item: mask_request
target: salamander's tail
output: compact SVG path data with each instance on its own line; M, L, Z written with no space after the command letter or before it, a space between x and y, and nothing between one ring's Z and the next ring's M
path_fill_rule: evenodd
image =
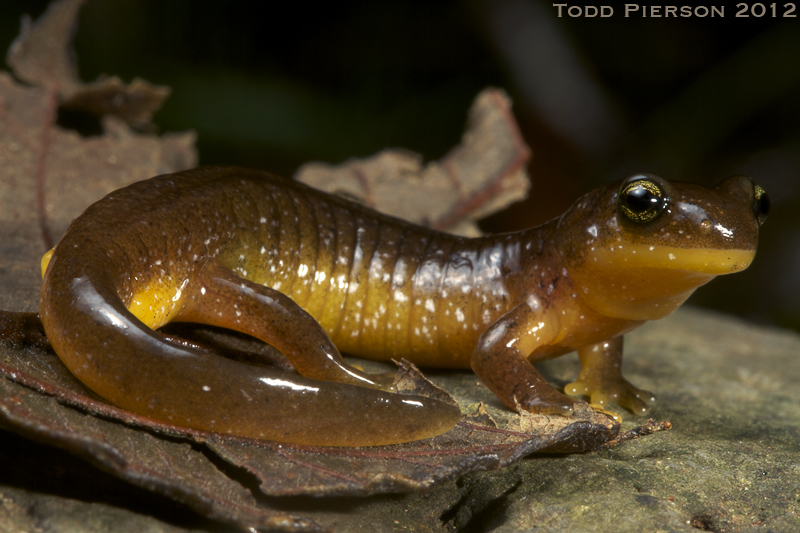
M352 385L310 379L290 372L250 365L165 341L126 308L116 289L118 274L99 260L90 264L56 250L47 269L41 294L40 313L47 335L57 354L74 375L92 390L113 404L136 413L176 425L249 437L308 445L363 446L399 443L432 437L450 429L460 417L459 407L423 397L399 395Z

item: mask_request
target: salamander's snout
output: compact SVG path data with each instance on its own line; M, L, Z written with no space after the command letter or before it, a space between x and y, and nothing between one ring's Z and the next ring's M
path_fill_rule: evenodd
M748 177L739 175L731 177L724 180L714 188L722 193L735 198L750 206L756 219L760 227L765 221L770 210L770 198L765 190Z

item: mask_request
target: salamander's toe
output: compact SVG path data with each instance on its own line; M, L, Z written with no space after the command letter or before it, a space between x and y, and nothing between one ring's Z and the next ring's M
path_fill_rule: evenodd
M595 383L580 381L568 384L565 388L566 395L575 396L589 396L591 404L607 409L612 402L617 404L629 410L636 415L644 415L648 413L651 405L655 402L655 396L650 392L637 388L625 379L621 378Z

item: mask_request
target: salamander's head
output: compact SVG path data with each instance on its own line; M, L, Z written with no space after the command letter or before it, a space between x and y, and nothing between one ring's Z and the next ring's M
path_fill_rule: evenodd
M637 320L661 318L674 310L697 288L718 275L741 271L749 266L756 254L759 226L765 221L769 208L769 198L764 190L747 177L739 176L727 179L712 189L688 183L672 183L650 174L639 174L622 181L598 188L579 199L558 221L557 247L576 286L577 291L592 308L608 316Z

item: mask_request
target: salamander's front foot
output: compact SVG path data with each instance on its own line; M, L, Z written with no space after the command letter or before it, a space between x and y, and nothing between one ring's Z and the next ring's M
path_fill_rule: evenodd
M549 415L572 416L574 412L574 406L576 400L562 394L548 386L549 390L533 390L517 399L517 409L536 414Z
M596 381L585 381L579 377L578 381L566 385L565 390L566 394L573 396L590 396L590 404L599 405L606 410L612 401L637 415L644 415L648 413L651 405L655 402L655 396L650 392L638 388L620 376L612 380Z
M638 415L648 414L650 404L655 403L655 396L651 393L636 387L621 376L623 341L622 335L599 343L582 347L577 351L582 364L582 370L577 380L573 383L568 384L565 388L566 394L574 396L589 396L591 404L597 405L606 410L612 401Z

